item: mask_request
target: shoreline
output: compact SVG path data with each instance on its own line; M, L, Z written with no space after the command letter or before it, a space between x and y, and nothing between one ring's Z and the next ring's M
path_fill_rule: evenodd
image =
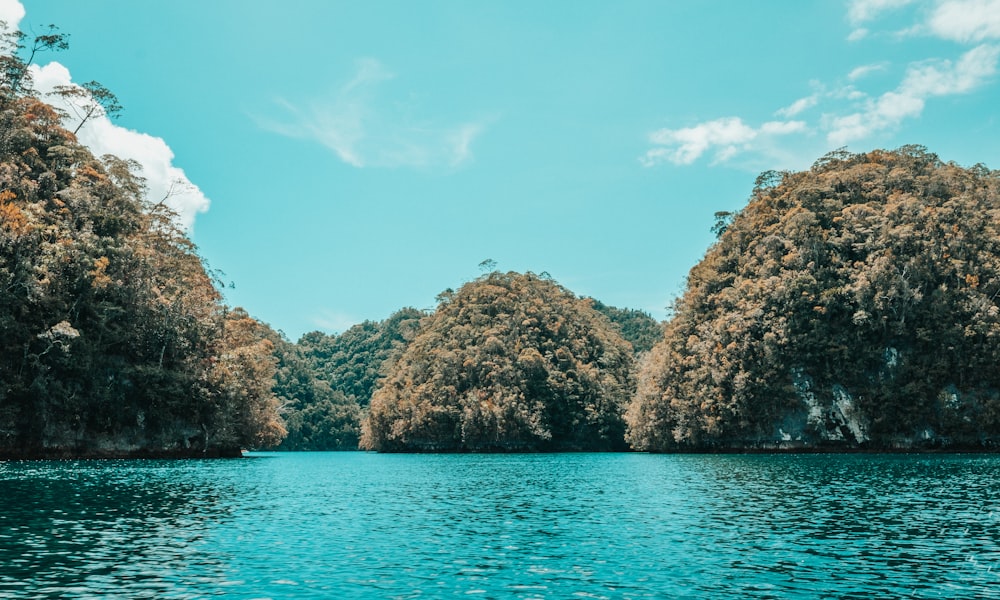
M25 450L0 449L0 461L52 461L75 460L127 460L138 459L159 460L182 459L234 459L243 457L243 451L239 449L211 449L206 450L188 449L149 449L115 450L47 449L34 448Z
M565 451L483 452L453 451L429 451L379 452L359 449L323 450L287 450L263 449L253 451L286 454L317 452L354 452L389 455L468 455L555 454L639 454L662 455L807 455L811 454L876 455L888 455L893 454L910 455L975 454L983 455L1000 454L1000 445L956 445L914 448L898 447L850 447L819 446L784 448L766 448L756 447L734 448L705 448L659 451L618 450L614 451ZM213 449L208 451L172 450L93 451L49 450L35 449L22 451L0 450L0 462L15 461L133 460L245 459L245 450Z

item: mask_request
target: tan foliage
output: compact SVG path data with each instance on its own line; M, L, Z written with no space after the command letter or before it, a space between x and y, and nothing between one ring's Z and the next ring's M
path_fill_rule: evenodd
M855 399L856 412L871 425L871 445L891 445L931 432L931 438L977 443L1000 436L996 404L1000 389L1000 308L1000 175L979 166L968 169L945 163L917 146L891 152L879 151L856 155L838 153L822 158L810 171L784 174L776 186L756 189L747 206L734 218L702 261L691 270L687 287L663 339L640 368L638 390L628 414L630 442L637 448L655 450L691 447L737 447L774 443L793 426L804 442L822 440L836 424L823 417L807 421L800 381L809 381L819 401L829 407L840 389ZM943 389L954 387L958 401L946 406L939 400ZM792 374L800 373L799 389Z
M589 300L580 299L553 282L533 275L494 272L466 285L448 297L422 325L421 331L406 349L372 398L370 412L362 427L362 447L385 451L500 451L613 449L623 447L623 409L631 390L631 347L613 329L608 320L593 309Z
M277 443L284 433L271 389L274 365L261 325L244 314L227 311L193 244L175 225L169 212L144 202L142 178L133 172L134 164L111 157L97 159L60 125L59 113L36 98L0 93L0 382L0 456L19 452L27 455L109 453L234 454L242 447Z

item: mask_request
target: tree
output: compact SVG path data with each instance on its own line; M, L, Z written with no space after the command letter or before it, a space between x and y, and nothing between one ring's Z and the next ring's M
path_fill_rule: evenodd
M0 87L12 95L31 92L29 69L38 53L49 51L60 51L68 49L68 34L60 33L57 26L50 24L44 28L45 32L31 38L30 46L24 42L29 37L21 31L9 29L6 22L0 20L0 29L5 32L0 37L0 74L3 78ZM28 55L25 60L20 57L25 51Z
M318 332L308 333L299 340L298 345L309 368L318 378L327 382L331 387L362 407L368 406L371 397L387 367L416 335L424 314L419 310L407 307L395 312L383 321L367 321L353 326L339 335L331 336Z
M945 163L922 147L910 146L891 152L877 150L864 154L830 153L805 172L781 174L780 182L757 186L750 199L688 276L687 287L661 340L639 367L637 393L628 410L629 440L636 448L651 450L764 447L787 445L894 448L934 444L979 447L1000 441L1000 376L994 366L1000 357L1000 172Z
M118 119L123 109L116 96L109 90L97 81L91 81L80 85L56 86L51 94L59 96L65 99L79 121L73 132L74 136L90 119L103 115L111 119Z
M617 308L592 299L594 309L606 316L624 339L631 344L636 354L648 352L663 337L663 330L662 325L645 312L640 310Z
M170 209L151 205L135 163L111 157L96 158L61 126L61 115L51 106L30 95L22 73L8 71L0 98L0 457L179 455L189 456L236 455L242 448L277 444L283 433L272 388L274 361L267 328L241 310L228 310L193 243L177 226ZM27 61L15 58L5 64L24 69L39 51L64 47L65 37L51 32L36 39Z
M714 213L715 222L711 228L711 232L718 238L726 231L735 215L733 212L727 211L718 211Z
M631 390L632 349L588 300L578 298L554 282L526 274L492 272L463 286L452 298L442 303L390 368L387 377L372 397L370 410L362 426L361 447L383 451L478 451L605 450L624 448L622 412Z
M280 448L286 450L334 450L357 449L363 410L368 406L373 393L386 371L416 334L424 313L412 308L403 308L381 322L367 321L350 328L342 334L332 336L317 332L306 333L295 345L282 340L277 344L278 371L274 390L282 403L288 434Z
M357 448L360 431L361 409L355 399L346 397L340 390L334 390L328 382L318 377L319 373L306 359L301 346L279 339L276 344L275 355L278 361L274 387L274 392L278 398L288 434L278 449L285 450L352 450Z

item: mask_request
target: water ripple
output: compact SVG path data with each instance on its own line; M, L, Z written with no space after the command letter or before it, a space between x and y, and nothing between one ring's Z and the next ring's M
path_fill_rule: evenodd
M0 598L124 597L135 598L580 598L1000 598L1000 457L948 455L916 456L663 456L620 454L409 456L356 453L263 454L237 461L101 461L0 463Z

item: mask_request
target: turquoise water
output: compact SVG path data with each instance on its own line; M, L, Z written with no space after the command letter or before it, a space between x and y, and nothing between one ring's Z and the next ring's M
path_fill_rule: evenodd
M0 598L124 597L131 598L729 598L1000 598L1000 456L902 455L687 456L630 454L498 455L382 455L362 453L255 454L243 460L22 462L0 463Z

